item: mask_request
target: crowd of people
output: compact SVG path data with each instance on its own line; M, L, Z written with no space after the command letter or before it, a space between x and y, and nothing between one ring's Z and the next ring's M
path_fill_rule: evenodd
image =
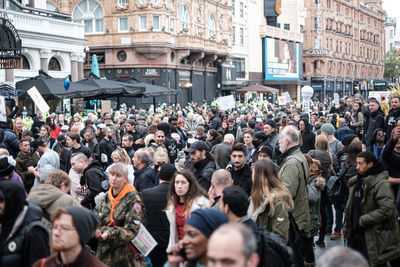
M299 105L245 105L229 110L192 103L185 107L178 105L151 107L147 110L133 106L128 110L109 113L98 110L82 116L76 112L68 122L63 114L51 114L45 118L39 113L33 116L33 125L27 125L23 117L9 118L9 124L0 130L0 236L1 266L182 266L346 266L395 266L400 266L400 234L399 223L400 201L400 97L392 96L390 100L371 98L365 101L360 94L340 99L339 106L315 103L307 114ZM131 243L144 226L158 244L146 255ZM343 241L343 248L335 248L317 261L314 252L315 245L324 248L326 238ZM391 110L382 111L389 101Z

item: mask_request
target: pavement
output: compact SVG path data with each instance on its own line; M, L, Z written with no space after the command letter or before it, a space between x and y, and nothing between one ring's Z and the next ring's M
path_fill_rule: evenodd
M344 246L344 242L342 238L341 238L338 240L330 240L331 235L326 234L328 235L325 236L325 243L326 247L324 248L318 247L320 246L315 245L314 250L315 258L316 260L326 251L335 246ZM318 240L318 236L317 235L314 239L314 241L316 241Z

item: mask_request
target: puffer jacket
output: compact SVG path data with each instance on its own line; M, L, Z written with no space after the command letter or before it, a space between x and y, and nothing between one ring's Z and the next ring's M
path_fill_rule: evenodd
M292 212L291 212L300 230L308 231L310 223L308 197L306 187L306 182L309 178L309 167L307 161L304 156L301 152L299 146L296 146L291 148L284 153L280 156L279 163L281 166L278 174L283 183L288 189L293 199L295 208ZM295 156L302 160L301 164L296 158L292 157L288 159L286 159L291 156ZM303 176L305 172L306 177Z
M383 171L377 174L370 174L362 179L363 198L361 202L361 211L359 221L359 226L363 229L370 263L373 266L385 263L386 261L397 258L400 253L400 235L399 226L396 215L395 200L391 186L387 180L388 176L386 172ZM354 246L355 238L352 227L353 223L352 221L354 209L354 198L357 176L353 176L348 183L350 191L346 209L346 219L344 227L344 231L347 237L349 247Z

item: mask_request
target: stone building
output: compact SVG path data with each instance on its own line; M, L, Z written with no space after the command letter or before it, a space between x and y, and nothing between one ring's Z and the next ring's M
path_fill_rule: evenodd
M314 98L319 100L333 98L335 92L342 96L362 92L366 97L367 91L377 87L383 77L384 67L383 59L385 46L384 31L384 16L382 8L382 0L305 0L305 5L307 9L307 16L304 35L303 66L303 76L311 85L314 89Z
M385 32L385 53L394 48L397 48L395 47L395 43L396 31L397 21L395 17L388 17L385 11L385 20L384 24Z
M84 67L87 75L90 70L92 54L96 54L98 58L101 76L115 80L126 80L135 79L141 81L179 90L179 95L157 99L158 102L187 104L191 99L200 103L203 99L210 101L217 96L218 85L217 78L217 67L226 61L231 50L231 19L232 9L230 1L224 0L89 0L48 0L64 13L71 14L73 21L83 23L85 27L85 36L89 50L86 63ZM142 99L136 100L138 105L151 103L152 99ZM124 99L125 103L132 100Z

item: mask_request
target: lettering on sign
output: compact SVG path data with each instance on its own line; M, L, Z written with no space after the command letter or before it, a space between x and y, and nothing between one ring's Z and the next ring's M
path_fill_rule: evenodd
M318 50L308 49L307 51L307 55L314 56L326 56L328 55L328 51L326 50Z
M151 76L152 77L156 77L160 76L159 69L156 69L152 68L150 69L144 69L143 72L143 76L147 77Z

